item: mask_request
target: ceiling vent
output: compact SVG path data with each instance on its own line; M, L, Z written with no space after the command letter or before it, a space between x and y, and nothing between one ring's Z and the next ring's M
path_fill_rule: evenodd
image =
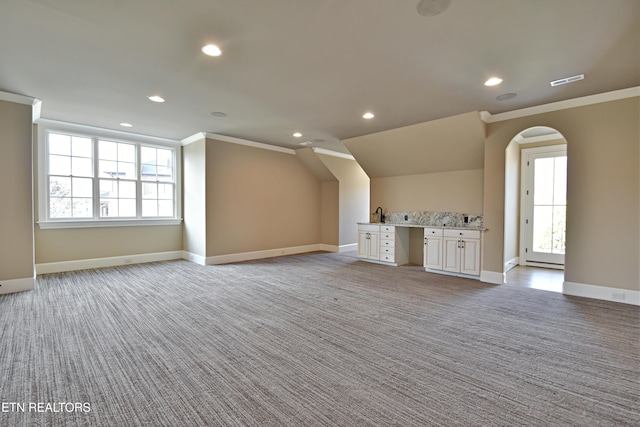
M443 12L450 6L451 0L420 0L417 6L417 10L420 15L429 17L437 15Z
M574 76L556 80L549 83L553 87L562 85L581 80L585 79L584 78L584 74L579 74L581 75L576 75Z

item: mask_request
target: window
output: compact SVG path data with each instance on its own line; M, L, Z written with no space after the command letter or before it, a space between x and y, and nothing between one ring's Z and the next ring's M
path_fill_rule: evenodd
M127 141L120 135L116 138L46 128L41 134L40 153L40 201L39 222L41 227L72 226L138 225L144 223L169 223L174 224L179 222L179 151L178 147L135 141L140 136L132 136L132 141Z

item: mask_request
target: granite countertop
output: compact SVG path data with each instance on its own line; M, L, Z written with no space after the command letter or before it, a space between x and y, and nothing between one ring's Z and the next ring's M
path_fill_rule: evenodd
M358 224L369 225L386 225L399 227L416 228L428 228L451 229L478 230L479 231L487 231L487 229L483 227L473 226L461 226L439 225L419 224L406 222L400 223L392 223L386 222L382 223L364 222L358 222Z

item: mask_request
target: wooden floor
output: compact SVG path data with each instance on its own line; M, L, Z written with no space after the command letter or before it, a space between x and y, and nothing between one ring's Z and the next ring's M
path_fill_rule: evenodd
M558 292L562 292L564 277L564 271L552 269L524 266L517 266L506 273L506 285L520 286L549 291Z

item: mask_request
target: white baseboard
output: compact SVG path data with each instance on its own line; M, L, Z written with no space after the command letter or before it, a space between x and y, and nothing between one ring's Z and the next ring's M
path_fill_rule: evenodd
M351 244L340 245L339 247L339 250L337 252L341 253L344 252L353 251L357 251L358 245L357 243L353 243Z
M339 246L335 245L324 244L320 244L318 245L321 251L336 253L339 252L340 248Z
M505 262L504 267L504 271L507 272L512 269L518 266L519 264L519 257L515 257Z
M183 258L183 251L171 251L167 252L130 255L126 255L115 257L100 258L77 260L58 262L36 264L36 274L44 274L78 270L134 264L181 259Z
M590 298L634 305L640 305L640 291L617 288L606 287L595 285L591 285L565 281L563 284L563 294L568 295Z
M26 278L5 280L0 280L0 295L31 290L35 289L35 278L34 277L30 278Z
M323 251L325 245L321 244L312 244L314 245L309 245L293 247L272 249L266 250L221 255L208 257L206 259L206 265L214 265L238 262L275 257L281 256L298 254L317 251Z
M190 261L203 266L206 265L206 257L185 251L183 251L182 254L182 258L186 260Z
M488 283L496 284L501 285L505 283L506 277L505 273L501 272L497 272L482 270L480 274L480 281Z

